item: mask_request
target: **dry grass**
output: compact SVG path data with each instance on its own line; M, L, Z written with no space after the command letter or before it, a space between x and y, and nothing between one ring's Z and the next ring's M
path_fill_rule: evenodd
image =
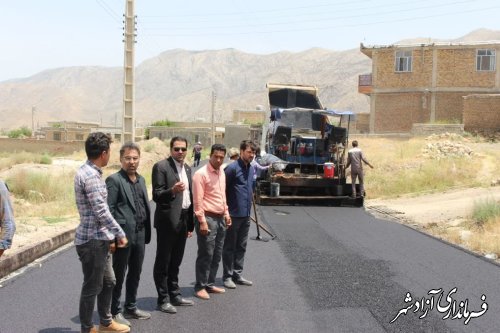
M15 198L18 205L23 208L15 215L22 217L40 217L44 216L51 217L58 217L70 215L76 215L76 211L73 186L73 182L74 172L63 173L56 175L33 171L20 170L7 179L10 188Z
M24 163L47 164L52 164L52 159L50 155L46 153L32 153L23 151L18 153L0 153L0 170L7 169L15 165Z
M444 139L457 142L470 148L475 153L470 157L452 157L438 160L423 157L422 150L430 141L424 138L418 138L394 140L374 138L365 138L359 139L360 145L368 159L375 167L375 169L366 168L365 182L369 198L389 198L409 194L415 195L432 192L440 192L450 188L465 187L487 187L493 183L497 183L500 178L500 151L498 143L493 143L476 136L466 137L452 135ZM459 245L481 254L493 253L500 257L500 203L488 200L483 202L476 202L472 211L466 221L458 226L447 223L431 223L423 228L426 232L451 243ZM431 138L431 141L438 142L443 138Z
M446 240L451 243L460 245L477 253L486 254L495 254L500 258L500 202L488 199L489 200L475 202L473 210L467 220L456 227L444 224L430 223L424 229L429 233L435 236Z
M369 198L389 198L411 193L435 192L457 187L489 186L491 178L478 177L478 170L483 164L487 164L487 175L495 174L500 175L500 169L498 145L481 142L477 143L468 141L462 142L473 150L475 154L472 158L468 157L449 158L438 160L423 157L422 150L430 142L423 138L401 139L364 138L359 139L361 147L369 161L374 165L375 169L365 168L365 184Z

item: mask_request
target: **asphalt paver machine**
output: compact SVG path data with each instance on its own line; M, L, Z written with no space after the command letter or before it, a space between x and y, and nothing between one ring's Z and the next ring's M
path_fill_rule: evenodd
M272 84L267 84L270 109L270 122L264 126L263 144L266 153L261 160L261 164L271 165L266 174L257 180L256 187L256 203L262 205L340 205L363 206L363 198L351 198L352 187L346 180L345 166L347 157L347 149L349 141L349 126L354 114L350 111L339 111L328 109L323 107L318 97L318 89L314 86L282 84Z

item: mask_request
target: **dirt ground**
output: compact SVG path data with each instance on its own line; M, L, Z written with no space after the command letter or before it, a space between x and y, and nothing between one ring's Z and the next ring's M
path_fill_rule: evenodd
M472 210L475 201L491 199L496 201L500 201L500 186L486 188L474 188L450 190L443 193L437 193L418 196L411 196L394 199L374 199L365 201L365 206L368 210L380 215L389 215L399 220L404 223L420 227L430 223L447 224L455 226L459 224L468 217Z
M454 189L442 193L422 194L390 199L366 199L365 208L373 215L394 220L409 225L425 232L424 226L430 223L445 224L456 227L460 225L462 221L470 215L475 200L492 199L500 203L500 185L498 181L490 187L484 188L476 188ZM13 241L13 245L11 249L5 252L4 256L11 256L37 242L48 239L57 234L76 227L79 219L74 215L65 220L54 223L48 223L40 218L20 219L17 224L17 231ZM74 160L63 158L55 158L52 165L38 165L28 164L17 165L7 170L0 171L0 178L4 179L17 169L27 168L31 169L36 168L55 173L66 172L70 169L74 171L84 162L79 155ZM168 149L160 140L151 140L142 144L141 165L139 172L145 175L151 169L153 164L168 154ZM112 157L104 176L119 169L118 148ZM480 170L485 178L492 179L499 176L489 173L488 162ZM15 204L15 209L24 209L25 204L14 198Z

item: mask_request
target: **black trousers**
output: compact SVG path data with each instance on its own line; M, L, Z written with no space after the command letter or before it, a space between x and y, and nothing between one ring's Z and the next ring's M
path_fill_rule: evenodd
M187 235L187 213L183 213L180 218L179 227L175 230L160 223L156 226L157 236L157 249L153 272L154 279L158 295L157 303L160 305L168 302L177 296L181 295L178 278L179 273L179 269L183 259Z
M133 310L137 308L137 294L145 253L145 232L144 228L142 230L138 230L134 233L127 236L129 242L127 247L123 248L117 248L113 256L113 268L116 279L116 284L113 290L111 308L112 315L115 315L123 311L120 305L120 298L121 296L123 283L126 275L126 288L125 301L124 305L126 309Z
M199 166L201 157L201 153L195 153L194 156L194 162L193 166L195 167Z

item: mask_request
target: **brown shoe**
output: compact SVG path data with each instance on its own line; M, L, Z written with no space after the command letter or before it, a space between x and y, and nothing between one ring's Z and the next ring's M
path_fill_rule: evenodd
M195 292L194 296L204 300L208 300L211 298L205 289L201 289L201 290Z
M97 329L95 327L95 326L91 328L89 332L90 333L98 333Z
M214 286L210 287L207 287L206 290L208 293L220 294L225 293L225 289L223 288L218 287Z
M108 326L100 325L99 326L99 333L126 333L130 332L130 327L126 325L120 324L112 320L110 324Z

